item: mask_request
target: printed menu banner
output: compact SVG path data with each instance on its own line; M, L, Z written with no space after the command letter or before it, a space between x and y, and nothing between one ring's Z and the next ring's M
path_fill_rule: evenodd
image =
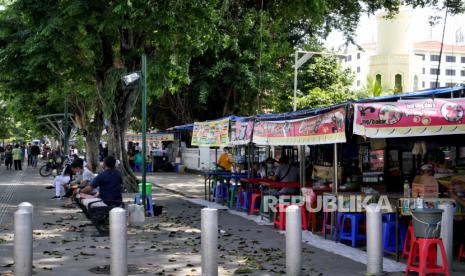
M161 133L155 134L147 133L146 136L146 140L147 142L164 141L174 141L174 134L170 133L166 133L160 134ZM126 136L126 140L128 141L135 142L141 142L142 140L142 134L127 134Z
M381 102L373 103L355 104L354 111L354 133L363 136L374 138L405 137L456 134L461 134L465 133L464 115L465 103L465 98L459 98L455 99L433 99L413 100L393 102Z
M229 143L229 126L230 120L228 118L219 120L203 122L195 122L193 128L192 145L203 146L215 147L220 146L227 146Z
M250 143L252 139L252 136L254 124L254 120L253 118L249 118L244 120L239 120L231 122L230 141L231 139L230 144L235 145L242 145Z
M270 121L261 121L255 123L253 138L253 142L260 145L312 145L323 144L342 143L346 142L345 131L345 108L339 108L323 114L302 119L294 120Z

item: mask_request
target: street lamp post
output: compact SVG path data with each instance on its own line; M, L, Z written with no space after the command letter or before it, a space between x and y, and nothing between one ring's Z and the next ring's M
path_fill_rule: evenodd
M142 63L140 83L141 87L141 100L142 124L141 128L142 134L142 154L143 158L142 167L142 188L141 195L143 203L144 210L146 210L146 155L146 142L147 120L147 66L146 55L142 54Z

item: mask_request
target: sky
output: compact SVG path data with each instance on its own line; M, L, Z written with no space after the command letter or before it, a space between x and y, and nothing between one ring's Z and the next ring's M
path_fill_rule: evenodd
M414 27L414 42L427 41L434 40L441 41L445 11L439 12L430 8L414 9L413 12L414 20L412 20ZM448 15L447 19L445 36L444 40L445 44L454 44L465 45L465 14L452 16ZM376 26L376 20L374 15L370 16L365 15L361 18L356 34L357 32L356 42L360 44L376 42L377 31ZM344 43L344 38L341 32L335 31L329 35L325 42L326 47L337 49ZM437 25L431 28L428 22L431 15L441 16ZM456 35L459 30L464 36L463 42L459 43L456 43Z

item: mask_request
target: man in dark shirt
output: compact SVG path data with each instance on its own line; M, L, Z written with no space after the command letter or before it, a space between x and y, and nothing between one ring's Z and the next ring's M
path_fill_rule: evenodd
M38 143L34 143L31 148L31 155L32 157L31 164L33 167L37 167L38 157L38 156L40 153L40 147L36 144Z
M110 205L120 205L122 201L122 177L119 171L115 169L116 160L113 156L109 156L104 159L104 171L95 177L91 183L79 192L88 194L93 190L91 189L99 188L98 198L100 198L105 204Z

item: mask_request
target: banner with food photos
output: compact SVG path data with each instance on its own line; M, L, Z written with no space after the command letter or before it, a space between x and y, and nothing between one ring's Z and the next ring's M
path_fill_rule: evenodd
M335 109L322 114L301 119L291 120L267 121L259 121L255 123L253 135L253 142L259 145L310 145L325 144L342 143L346 142L345 129L345 124L346 112L344 107Z
M214 147L225 146L229 145L229 130L230 118L225 118L227 119L222 119L213 121L199 122L195 122L193 127L192 140L191 144L193 145L209 147Z
M394 102L383 102L356 104L354 106L354 125L353 132L358 135L375 138L406 137L457 134L465 134L465 129L464 118L465 98L447 99L437 99L410 100Z
M233 145L244 145L249 144L252 140L252 136L254 125L254 118L250 117L248 118L238 119L234 121L231 121L230 138L230 144Z
M174 134L170 133L147 133L146 136L146 140L147 142L164 141L174 141ZM142 134L127 134L126 136L126 140L132 142L141 142L142 140Z

